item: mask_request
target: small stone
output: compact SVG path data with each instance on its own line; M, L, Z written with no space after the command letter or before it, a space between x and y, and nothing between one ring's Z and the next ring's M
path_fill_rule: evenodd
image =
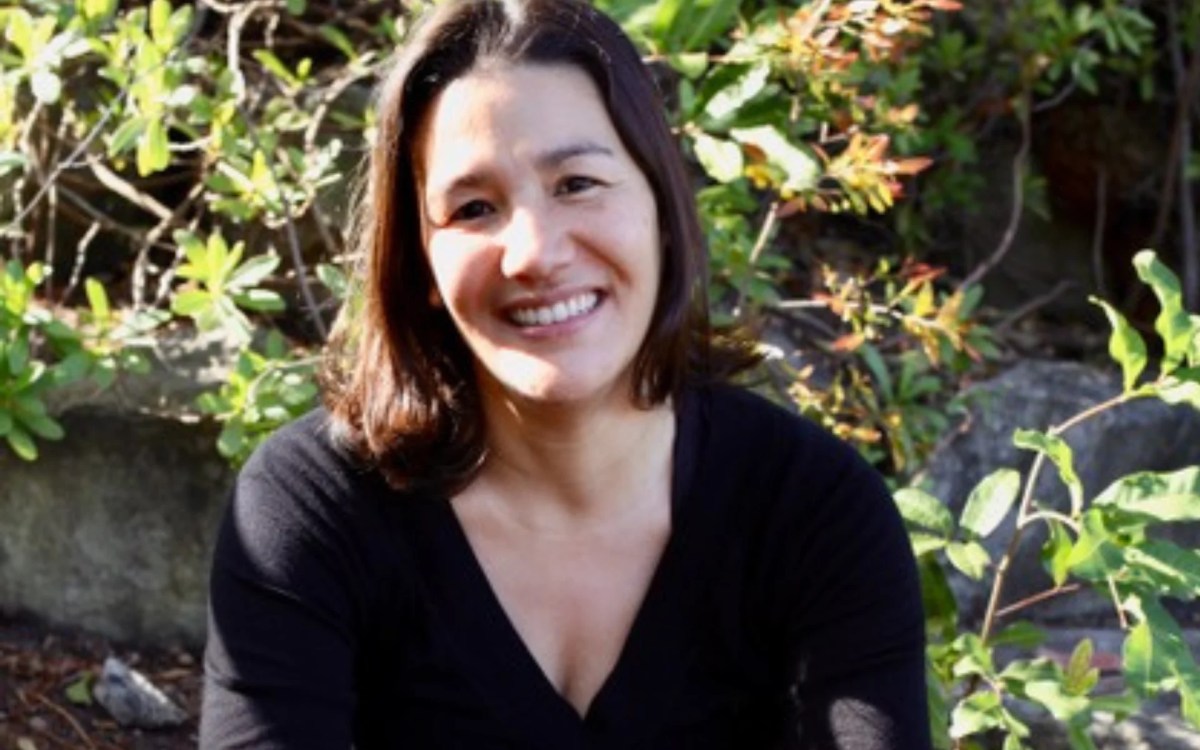
M43 716L34 716L29 720L28 724L30 728L38 732L43 733L49 731L49 723Z
M122 726L149 728L177 726L186 721L187 715L143 675L115 657L110 657L105 660L101 676L92 691L96 699Z
M196 662L194 657L189 653L185 651L182 651L177 654L176 660L179 665L186 667L194 666Z

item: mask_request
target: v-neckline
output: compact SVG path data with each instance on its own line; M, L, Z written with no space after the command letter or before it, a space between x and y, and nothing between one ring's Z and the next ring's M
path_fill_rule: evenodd
M691 648L683 619L702 588L694 568L703 555L691 551L712 534L689 534L702 512L690 502L691 489L696 485L701 434L698 399L689 394L677 404L675 443L672 450L671 531L613 666L582 715L553 684L507 614L448 498L431 499L432 523L417 545L434 567L437 576L429 591L440 620L466 665L468 677L488 700L496 704L525 741L559 749L581 745L587 729L602 731L613 722L635 728L651 725L658 701L669 699ZM541 728L536 738L526 736L533 727Z

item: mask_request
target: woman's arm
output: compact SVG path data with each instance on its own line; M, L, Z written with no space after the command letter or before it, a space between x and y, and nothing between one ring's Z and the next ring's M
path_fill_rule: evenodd
M877 474L848 447L836 446L823 464L810 464L810 477L825 475L832 481L813 483L794 553L795 590L799 591L789 617L796 669L795 695L798 712L798 747L802 750L926 750L931 747L926 685L924 624L917 571L905 529L889 492Z
M303 463L284 437L254 457L241 474L219 533L212 569L208 641L205 658L206 681L200 728L201 750L234 748L343 749L352 745L354 706L354 659L362 597L355 550L333 507L310 478L315 467Z

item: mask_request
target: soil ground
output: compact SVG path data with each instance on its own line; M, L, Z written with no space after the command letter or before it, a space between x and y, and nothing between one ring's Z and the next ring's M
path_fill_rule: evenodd
M185 649L156 649L125 647L100 637L50 628L32 621L0 615L0 750L190 750L195 749L202 680L199 652ZM111 654L145 675L189 715L188 721L178 728L153 730L126 729L118 725L98 703L78 704L69 699L68 689L83 679L98 677L105 658Z

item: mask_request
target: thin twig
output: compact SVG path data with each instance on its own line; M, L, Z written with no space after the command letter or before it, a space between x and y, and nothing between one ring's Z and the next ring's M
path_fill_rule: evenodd
M999 334L1007 330L1024 318L1041 308L1049 304L1066 292L1074 288L1076 284L1073 280L1067 279L1058 282L1052 289L1025 303L1007 315L993 327L993 332Z
M59 298L60 303L65 302L74 291L80 280L86 257L87 249L99 231L101 226L99 222L93 221L83 236L76 245L76 256L67 286Z
M141 308L144 302L144 289L147 267L149 263L149 253L164 233L172 226L178 224L181 218L190 208L203 192L204 186L203 181L196 181L183 200L164 216L160 216L160 221L146 233L133 265L131 289L132 304L135 310ZM178 250L176 254L177 259L179 254Z
M1097 175L1095 220L1093 226L1092 255L1093 271L1097 294L1102 297L1109 297L1105 276L1103 249L1105 242L1106 213L1107 207L1107 172L1103 165L1099 165Z
M1192 150L1190 114L1187 102L1195 100L1196 88L1200 85L1200 49L1194 49L1190 69L1185 74L1185 69L1182 46L1178 29L1180 24L1175 0L1170 0L1168 6L1172 65L1180 98L1176 127L1179 138L1179 147L1176 157L1178 174L1179 210L1181 255L1183 260L1183 289L1186 307L1194 310L1200 303L1200 246L1197 242L1196 218L1194 204L1191 198L1191 187L1187 172L1188 161L1191 157Z
M55 168L42 182L40 189L21 211L0 230L0 234L4 234L21 224L37 205L45 194L56 181L58 177L64 170L78 166L77 160L87 149L95 138L99 136L108 120L119 105L123 106L125 97L127 97L129 89L126 89L125 96L105 109L101 117L92 129L70 154L66 160L57 164Z
M1129 630L1129 625L1123 609L1119 594L1116 587L1114 579L1111 575L1106 575L1106 579L1118 618L1119 624L1123 632Z
M68 722L84 742L89 749L95 750L95 745L88 734L70 713L54 702L39 693L33 695L42 703L56 712Z
M1153 247L1160 245L1165 235L1170 214L1176 194L1176 176L1181 160L1187 158L1186 152L1182 151L1184 139L1184 130L1187 124L1189 103L1195 101L1200 87L1200 53L1194 54L1189 69L1185 76L1182 71L1182 52L1176 60L1174 45L1172 45L1172 61L1176 76L1178 106L1172 132L1154 227L1148 244ZM1173 32L1177 24L1176 4L1172 1L1167 5L1170 16L1169 25Z
M152 214L161 221L169 219L173 212L152 196L142 191L113 171L100 161L93 159L88 161L91 171L103 185L113 192L142 209Z
M978 266L974 270L959 286L959 292L980 282L1009 252L1014 242L1020 224L1024 206L1024 181L1027 159L1031 144L1030 109L1030 94L1027 90L1022 92L1016 107L1017 116L1021 131L1021 140L1012 164L1012 204L1008 224L998 246L991 256Z
M1002 618L1022 609L1055 597L1075 592L1083 587L1078 583L1070 583L1032 595L996 611L996 618Z
M286 232L289 248L303 299L310 318L322 341L328 337L328 332L309 283L297 232L293 218L272 160L265 159L274 189L280 202L286 225ZM261 144L256 127L246 111L238 104L238 110L242 117L256 149L267 155Z
M1078 533L1080 528L1079 523L1075 520L1065 514L1051 510L1043 509L1031 513L1024 517L1022 524L1027 525L1039 521L1047 521L1054 520L1062 523Z

